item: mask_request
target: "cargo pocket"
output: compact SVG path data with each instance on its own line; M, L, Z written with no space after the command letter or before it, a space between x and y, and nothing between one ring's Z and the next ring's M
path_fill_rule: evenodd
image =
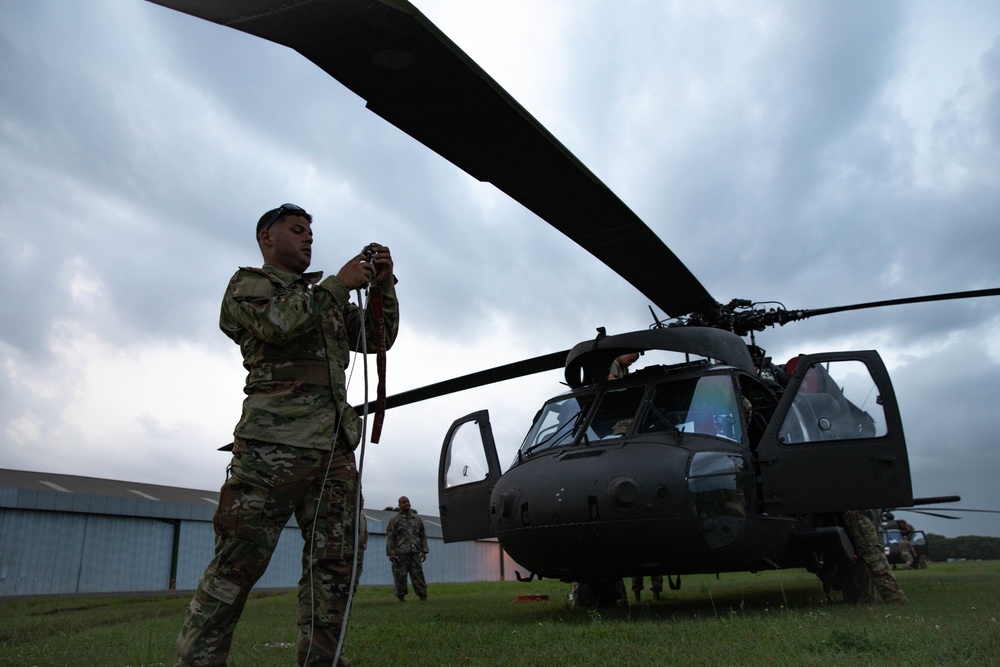
M229 605L233 604L239 595L242 587L232 582L217 577L213 577L206 586L206 592L211 596Z
M321 554L325 558L343 561L353 557L354 541L354 508L355 504L354 489L354 480L336 479L328 479L327 484L328 503L325 519L325 544Z

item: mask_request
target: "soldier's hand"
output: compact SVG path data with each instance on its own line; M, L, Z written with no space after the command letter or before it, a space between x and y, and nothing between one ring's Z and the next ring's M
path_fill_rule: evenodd
M375 269L375 279L379 282L386 282L391 280L393 275L393 262L389 248L386 246L374 242L367 245L371 253L371 263Z
M337 274L337 278L350 290L358 289L370 283L375 276L375 269L373 264L366 261L366 259L361 253L347 262L340 270Z

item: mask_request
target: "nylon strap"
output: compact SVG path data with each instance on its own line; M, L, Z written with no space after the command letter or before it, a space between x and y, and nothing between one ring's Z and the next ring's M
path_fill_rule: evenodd
M375 328L376 346L376 365L378 378L377 391L371 438L372 443L378 443L379 441L386 408L386 390L385 385L386 363L386 342L382 295L381 286L375 285L370 288L369 297L369 303Z

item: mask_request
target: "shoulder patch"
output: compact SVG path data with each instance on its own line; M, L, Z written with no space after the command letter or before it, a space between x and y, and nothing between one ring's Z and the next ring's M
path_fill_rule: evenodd
M230 293L234 298L245 299L268 298L273 292L273 282L277 280L274 276L261 269L253 267L241 267L230 281Z

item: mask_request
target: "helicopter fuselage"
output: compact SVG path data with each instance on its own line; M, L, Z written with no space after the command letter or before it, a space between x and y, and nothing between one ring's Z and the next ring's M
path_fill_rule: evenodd
M477 412L455 422L444 442L439 475L442 525L446 541L495 537L514 560L536 575L577 581L656 574L686 574L802 567L818 572L851 559L851 546L833 518L841 511L909 504L912 495L902 427L888 375L874 351L801 356L785 387L765 378L725 332L682 329L607 336L573 348L565 369L571 390L546 402L536 416L510 468L500 475L487 411ZM723 340L707 360L646 367L621 379L607 379L608 363L624 349L699 349L715 340Z
M635 575L708 573L724 571L750 571L791 566L785 545L800 522L791 518L754 515L747 507L743 487L753 482L730 463L746 461L739 448L691 434L673 442L648 438L546 453L511 468L495 486L490 503L495 510L495 533L506 551L517 562L541 576L569 579L606 578L625 572ZM714 478L692 478L690 467L697 456L709 456L734 469L734 476L723 475L723 488L696 491L698 484Z

